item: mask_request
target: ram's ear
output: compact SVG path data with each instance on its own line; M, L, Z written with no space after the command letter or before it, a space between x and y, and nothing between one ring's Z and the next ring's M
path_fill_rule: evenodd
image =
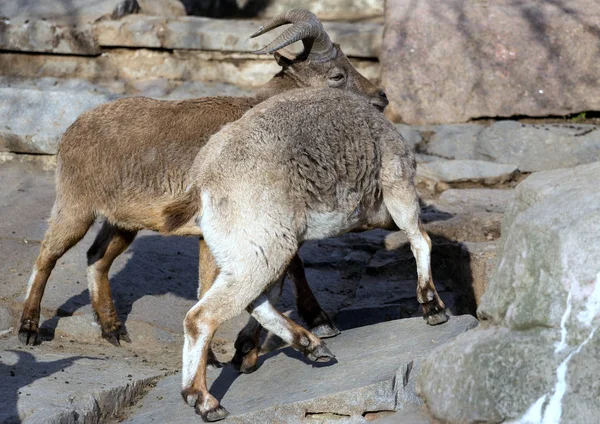
M293 62L293 60L289 58L278 52L274 52L274 56L276 61L278 65L282 67L284 70L290 67Z

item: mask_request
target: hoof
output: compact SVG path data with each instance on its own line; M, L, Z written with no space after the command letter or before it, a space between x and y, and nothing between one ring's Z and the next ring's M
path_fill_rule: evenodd
M34 322L29 320L24 320L21 324L18 334L18 337L21 343L25 345L39 345L41 342L41 337L39 333L38 325Z
M445 311L442 311L426 316L427 324L433 326L445 323L449 320L449 318Z
M322 324L315 327L310 330L312 334L322 339L325 338L331 338L336 336L342 333L331 323L325 323L327 324Z
M223 407L219 405L215 408L204 412L197 407L196 408L196 413L200 415L204 422L213 422L222 420L226 418L230 413Z
M314 350L306 355L308 359L314 362L329 362L335 359L335 355L328 349L324 342L320 344Z
M257 356L256 352L252 352L244 354L240 353L242 352L237 350L231 362L234 368L238 371L245 374L250 374L258 369L257 360Z
M251 364L247 364L244 360L241 365L239 367L238 371L245 374L249 374L257 370L258 368L257 362L255 362Z
M115 329L110 331L102 331L102 337L106 340L112 344L117 347L121 346L120 342L123 341L131 344L131 340L124 326L120 326Z

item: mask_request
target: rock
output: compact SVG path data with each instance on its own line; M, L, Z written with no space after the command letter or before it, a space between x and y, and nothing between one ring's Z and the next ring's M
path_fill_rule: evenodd
M328 0L324 1L320 0L280 0L268 3L264 9L260 11L259 16L264 17L273 17L285 12L293 8L301 8L309 10L315 14L320 19L324 20L355 21L363 19L383 17L384 5L384 0ZM245 0L245 4L250 1Z
M482 242L494 240L500 237L500 230L502 217L502 213L475 212L470 214L460 214L448 219L428 222L423 226L431 237L440 237L454 241L465 241Z
M449 125L442 125L430 127L422 127L420 131L430 134L425 145L421 147L422 151L426 153L448 159L463 159L470 160L481 159L476 155L476 151L478 144L478 135L485 128L481 125L477 124L451 124ZM506 163L514 163L512 162L503 162Z
M98 45L105 47L122 47L207 50L230 52L250 52L260 49L270 40L274 39L284 29L273 31L267 37L247 38L261 26L260 21L234 20L221 20L199 17L182 17L175 19L137 15L131 15L117 21L100 21L95 25L94 30ZM361 23L344 23L330 22L323 25L332 40L340 44L346 55L354 57L371 58L379 57L383 28L381 24L365 22Z
M259 357L260 368L252 374L240 375L229 366L208 372L208 387L231 413L228 420L234 423L265 422L301 422L308 416L328 413L344 419L362 418L362 413L400 409L420 403L413 391L413 383L419 369L420 357L434 347L444 343L476 325L477 321L472 316L453 317L444 325L432 327L426 325L421 318L393 321L346 331L336 338L327 341L328 346L336 355L337 363L327 366L318 366L304 361L302 355L290 348L271 352ZM133 414L125 421L129 423L153 422L189 422L197 419L193 409L180 402L180 375L164 379L133 408Z
M35 0L21 0L17 2L8 1L0 3L0 16L12 20L16 18L41 21L43 20L55 22L62 24L74 25L93 22L103 17L109 16L118 5L125 0L103 0L99 1L83 0L70 0L68 3L61 0L46 0L42 2Z
M450 189L443 192L434 204L435 208L446 213L455 214L475 212L503 213L514 196L514 190L510 189L487 189Z
M13 324L14 320L10 309L6 306L0 305L0 337L4 336L12 332L13 328Z
M499 121L488 126L469 124L443 125L420 128L421 133L431 132L426 143L419 145L420 151L427 154L440 156L448 159L471 160L483 160L498 163L515 163L522 172L532 172L576 166L600 160L600 129L597 125L568 123L562 124L525 124L515 121Z
M77 355L49 349L46 345L43 350L24 350L4 341L0 361L2 380L0 391L2 402L0 422L38 422L53 423L76 422L102 422L109 418L115 418L125 406L138 398L157 377L164 375L164 371L153 370L150 365L143 366L135 362L133 358L120 355L116 359L96 354Z
M0 149L19 153L56 154L58 141L67 127L72 124L79 115L89 109L116 98L116 96L95 93L90 91L68 91L56 92L31 89L0 88L0 114L4 122L0 128Z
M427 180L435 182L458 183L462 183L475 182L488 185L499 184L509 181L517 174L518 170L517 165L502 164L498 164L490 162L470 160L438 160L438 161L417 164L417 181L422 180Z
M180 17L186 15L186 9L182 2L178 0L137 0L140 7L140 13L146 15L174 18Z
M416 128L407 125L399 124L394 125L398 131L408 143L410 145L414 148L418 144L422 141L422 136L420 131Z
M578 0L570 2L568 8L558 6L554 3L533 4L508 1L482 2L478 0L451 0L441 5L432 0L416 3L398 0L386 2L385 19L385 33L382 51L382 80L391 102L387 113L393 120L415 125L465 122L477 117L492 117L565 115L585 111L600 109L600 87L597 83L597 77L600 73L600 62L585 52L596 51L598 34L588 29L600 20L600 13L595 0Z
M600 172L600 162L573 168L535 173L517 187L514 200L505 214L496 267L478 310L478 316L485 321L485 326L459 338L430 354L426 359L419 378L419 391L434 416L446 422L497 422L515 419L524 422L539 422L551 419L567 423L593 422L600 412L600 386L588 376L596 371L600 349L598 341L600 321L600 246L596 241L600 230L600 193L597 188ZM444 374L444 380L434 378Z
M532 172L570 167L600 161L600 128L595 125L572 124L566 125L526 125L511 121L499 121L484 129L479 135L479 141L477 147L477 158L492 161L499 163L515 163L521 171Z
M41 52L61 54L97 55L101 52L94 40L92 27L86 23L75 27L68 25L63 25L53 22L38 20L31 20L27 18L14 18L10 20L0 20L0 49L12 51Z
M30 55L15 53L4 53L0 66L0 75L34 79L44 77L72 79L76 78L93 80L97 86L101 82L115 80L130 83L151 79L167 79L174 85L190 81L203 82L212 95L230 93L227 90L223 92L218 91L218 83L232 84L234 89L240 90L242 96L248 93L240 87L254 87L262 85L272 78L281 69L272 57L234 53L224 54L216 52L188 51L168 51L141 49L122 49L117 48L106 51L99 57L55 55ZM379 62L352 58L351 63L367 78L377 84L379 76Z

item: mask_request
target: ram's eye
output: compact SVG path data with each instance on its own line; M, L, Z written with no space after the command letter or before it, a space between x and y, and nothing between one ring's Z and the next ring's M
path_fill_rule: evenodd
M340 80L344 79L344 75L342 74L336 74L330 77L330 79L334 81L342 81Z

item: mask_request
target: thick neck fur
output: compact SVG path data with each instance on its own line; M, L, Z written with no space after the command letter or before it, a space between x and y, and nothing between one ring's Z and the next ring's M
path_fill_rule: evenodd
M296 80L290 76L283 70L275 75L271 80L261 87L254 97L261 102L271 97L289 90L290 90L302 87L296 82Z

